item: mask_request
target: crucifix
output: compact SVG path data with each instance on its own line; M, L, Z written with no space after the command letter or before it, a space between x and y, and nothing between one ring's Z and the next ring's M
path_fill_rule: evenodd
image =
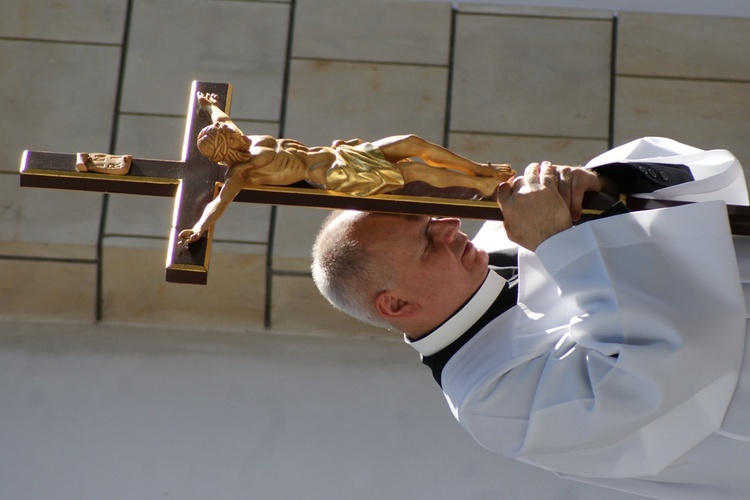
M281 175L273 169L261 170L267 166L289 168L290 163L274 159L254 170L268 181L262 185L234 183L228 164L214 155L216 150L226 151L232 139L217 139L206 152L204 129L234 127L227 115L231 102L231 85L224 83L193 82L187 114L182 160L163 160L134 158L130 155L74 154L25 151L21 167L21 186L28 186L171 197L175 198L172 227L170 231L166 267L166 282L206 284L212 236L212 219L202 229L190 235L190 230L206 218L207 208L221 199L222 188L232 187L230 201L397 213L418 214L492 220L502 220L502 215L495 202L481 197L413 195L408 190L409 185L420 185L418 174L426 176L434 186L447 185L464 189L465 176L486 185L509 178L513 173L507 165L479 165L431 143L426 151L420 142L417 149L436 166L460 159L469 162L461 168L471 171L463 175L426 168L421 163L407 162L412 168L403 168L399 154L405 159L418 155L400 153L408 142L407 152L414 151L414 142L410 136L383 139L375 142L376 148L387 152L386 164L393 160L407 184L404 189L381 189L377 193L355 194L339 187L351 185L349 174L321 175L315 171L318 155L331 155L334 148L309 148L290 139L275 139L268 136L252 136L244 147L262 151L273 140L273 147L295 152L305 151L303 166L307 177L317 181L318 188L301 182L286 172ZM730 220L734 234L750 234L750 207L729 206ZM598 214L616 201L610 194L590 193L582 221ZM629 210L642 210L675 205L680 203L627 197L626 204ZM356 141L338 141L345 154L360 154L362 147ZM370 150L365 150L364 171L376 169L370 162ZM324 171L330 171L331 162L322 161ZM204 148L199 150L199 135Z

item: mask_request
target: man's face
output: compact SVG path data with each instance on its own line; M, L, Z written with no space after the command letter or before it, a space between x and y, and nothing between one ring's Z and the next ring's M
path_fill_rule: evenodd
M452 218L432 218L425 216L408 216L373 214L365 217L358 227L357 235L370 251L385 258L386 265L391 265L396 272L397 286L391 291L401 299L420 304L423 310L434 322L433 329L447 319L467 301L482 284L488 271L488 256L486 252L475 248L466 234L460 231L460 220Z
M249 148L251 144L250 140L245 136L226 124L221 124L219 125L227 130L226 134L228 139L228 147L237 151L244 152L248 152Z

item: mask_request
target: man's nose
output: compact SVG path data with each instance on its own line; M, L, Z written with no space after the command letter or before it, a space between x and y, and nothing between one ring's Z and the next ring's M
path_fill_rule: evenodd
M437 240L444 243L449 244L453 241L460 230L461 226L460 220L456 218L444 218L440 219L433 220L433 240Z

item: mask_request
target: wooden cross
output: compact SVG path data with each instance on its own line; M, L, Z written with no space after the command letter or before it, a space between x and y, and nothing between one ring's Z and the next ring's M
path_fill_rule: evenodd
M26 151L23 156L20 175L22 186L68 189L90 191L175 197L175 202L172 228L170 232L165 281L183 283L206 284L209 264L213 228L209 228L206 236L189 245L181 245L176 237L182 229L191 228L200 217L208 203L214 198L228 168L206 159L197 149L196 140L201 129L211 124L210 117L199 111L197 92L216 95L216 104L228 114L231 102L232 85L224 83L193 82L187 115L182 160L161 160L133 158L129 174L121 175L77 171L75 154ZM234 201L282 205L307 206L331 209L338 208L381 212L418 214L492 220L502 220L502 215L495 202L398 195L379 195L360 197L300 186L278 187L244 188ZM729 206L729 213L733 231L736 234L750 234L750 207ZM671 206L680 203L638 199L629 197L627 203L629 210L641 210ZM595 214L611 205L614 200L611 196L597 193L587 200L588 214Z

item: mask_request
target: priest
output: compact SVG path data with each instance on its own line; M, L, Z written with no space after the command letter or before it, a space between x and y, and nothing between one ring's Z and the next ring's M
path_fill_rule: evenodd
M606 153L579 169L532 163L522 176L500 186L498 200L504 216L503 223L487 223L471 243L457 220L347 212L334 214L322 227L313 252L313 275L321 292L337 307L365 321L401 331L431 369L456 419L480 444L492 450L568 478L655 498L673 499L750 498L750 350L746 347L750 270L750 238L730 234L725 204L749 204L741 164L726 150L703 151L663 138L643 138ZM649 197L699 202L674 208L628 213L615 208L605 217L574 226L584 191L634 192Z

